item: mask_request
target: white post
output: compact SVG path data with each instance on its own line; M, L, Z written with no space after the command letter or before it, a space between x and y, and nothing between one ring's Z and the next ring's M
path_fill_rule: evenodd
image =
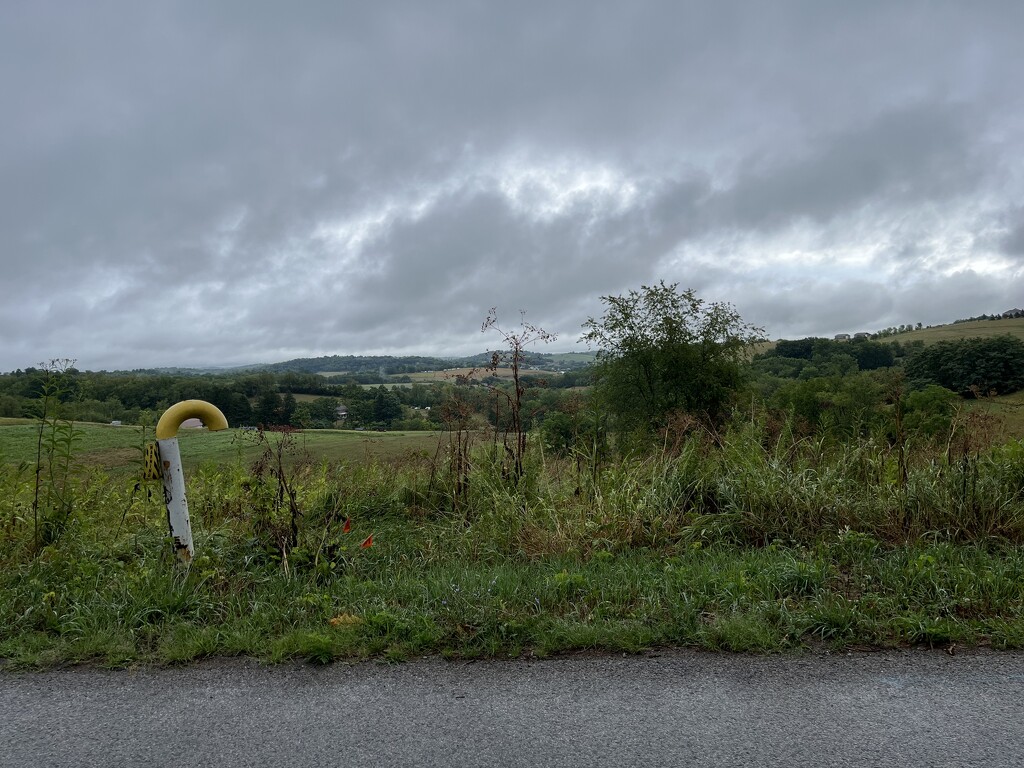
M191 562L194 552L193 541L185 489L185 484L178 441L176 437L157 440L161 461L164 498L167 509L169 529L175 553L180 563L187 565Z
M194 549L179 447L176 436L181 423L190 418L200 418L205 426L212 431L227 429L228 423L222 412L215 405L199 400L186 400L175 404L166 410L159 420L155 430L161 465L165 502L168 513L168 523L174 549L179 562L186 565L190 564L194 554Z

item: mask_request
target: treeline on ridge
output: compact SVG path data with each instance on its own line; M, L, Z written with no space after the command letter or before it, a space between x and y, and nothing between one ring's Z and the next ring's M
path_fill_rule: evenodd
M65 366L62 370L31 368L0 375L0 417L36 417L45 383L59 373L62 418L81 421L153 424L165 408L182 399L202 399L219 406L233 426L426 430L451 429L539 430L545 442L561 452L571 451L582 439L603 441L614 434L620 447L656 444L650 438L685 423L716 429L738 413L757 412L799 434L833 434L839 437L876 435L892 442L908 430L930 438L948 434L958 401L1024 390L1024 340L1011 336L943 341L926 346L922 341L810 338L780 341L765 352L750 354L762 337L725 304L706 304L693 293L663 283L616 297L605 297L606 315L583 324L596 356L550 355L518 349L519 387L488 367L485 355L460 359L334 356L287 362L261 370L198 375L86 372ZM468 362L476 374L421 382L409 380L409 374L454 364ZM543 365L554 369L534 376L526 369Z

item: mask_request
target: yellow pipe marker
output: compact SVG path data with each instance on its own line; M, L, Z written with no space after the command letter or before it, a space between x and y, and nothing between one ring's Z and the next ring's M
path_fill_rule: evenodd
M214 431L228 429L228 423L222 412L213 404L200 400L186 400L173 405L164 412L157 424L156 435L162 467L162 477L165 501L168 513L168 524L176 555L181 563L188 565L194 554L194 549L185 490L185 485L178 442L176 435L181 424L189 418L199 418L207 429Z
M223 413L215 406L208 402L200 400L186 400L177 403L166 410L159 420L156 429L156 436L157 440L175 437L181 424L189 418L199 418L207 429L211 431L220 431L228 428L228 423Z

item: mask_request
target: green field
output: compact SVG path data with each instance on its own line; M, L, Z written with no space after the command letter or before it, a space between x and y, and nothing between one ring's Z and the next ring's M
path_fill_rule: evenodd
M213 656L250 656L270 661L368 658L537 656L578 651L632 652L668 646L751 653L895 646L1024 648L1024 441L1008 438L1024 436L1024 393L967 401L936 391L921 409L901 409L898 377L855 372L857 387L810 390L776 403L747 390L734 391L742 407L705 426L664 408L643 414L644 424L664 424L659 432L630 431L631 404L593 397L593 414L568 401L563 422L542 412L522 441L476 432L280 431L181 429L179 434L195 553L187 565L177 560L160 483L140 483L142 457L153 428L0 418L0 669L75 664L181 663ZM64 394L82 394L64 413L105 420L99 382L84 374L81 389L44 389L41 401L3 413L53 413ZM1024 333L1024 320L950 325L887 337L882 342ZM443 382L470 372L465 368L413 375L418 382ZM482 390L464 399L468 406L491 407ZM688 367L687 359L671 357L673 372ZM681 387L675 376L665 376L665 389ZM359 392L344 389L351 409Z
M904 343L921 340L930 345L940 341L948 341L966 338L994 337L1004 335L1009 335L1024 339L1024 318L1013 318L1009 319L989 321L984 320L936 326L897 334L882 341L897 340Z
M1009 335L1024 339L1024 318L1013 318L1002 320L983 320L939 325L896 334L879 339L883 342L896 341L903 343L922 341L926 344L969 338L991 337ZM759 354L769 351L775 347L776 341L759 342L753 346L753 354Z
M347 430L309 430L294 432L295 446L291 453L293 460L308 458L314 461L344 462L394 459L436 450L439 439L439 432L367 432ZM92 424L76 424L81 438L76 447L76 457L82 464L111 472L136 471L141 454L143 431L141 427ZM207 462L219 464L255 460L263 450L257 443L256 433L233 429L220 432L208 432L203 429L182 429L179 435L183 465L190 469ZM38 435L37 428L31 420L0 418L0 462L9 464L34 463ZM154 440L151 430L144 439Z
M1024 392L1018 392L1010 395L990 398L984 398L973 401L965 401L966 408L985 411L995 417L997 421L997 434L1002 439L1024 439Z
M589 465L548 455L533 441L522 478L516 481L502 452L481 444L460 464L443 450L416 461L301 464L285 470L238 466L233 457L249 449L233 433L182 432L182 455L211 460L188 475L188 496L197 556L186 570L170 556L161 494L140 491L133 478L88 467L66 481L0 463L0 666L43 667L92 662L111 666L188 662L212 656L251 656L269 661L380 658L396 661L427 653L454 657L537 656L580 651L632 652L671 645L748 653L918 645L949 650L974 646L1024 648L1024 446L999 445L948 461L933 445L910 446L907 480L901 481L893 449L870 439L834 446L803 440L765 447L757 429L741 423L714 442L695 434L673 454L599 459ZM376 450L408 455L430 446L431 435L308 432L298 438L321 457L355 458ZM80 458L107 462L143 437L139 429L86 425ZM4 422L0 442L8 461L34 455L33 424Z

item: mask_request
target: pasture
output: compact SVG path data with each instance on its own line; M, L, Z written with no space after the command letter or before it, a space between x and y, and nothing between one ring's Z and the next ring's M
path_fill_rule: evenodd
M359 462L385 461L433 452L437 449L440 432L368 432L349 430L307 430L293 432L295 442L289 458L293 462L303 460L350 463ZM81 465L117 474L137 471L145 442L154 440L152 432L141 427L78 423L75 428L79 436L75 448L76 459ZM234 429L211 433L203 429L181 429L178 436L185 469L193 469L204 463L223 464L254 461L263 451L254 432ZM31 420L0 418L0 463L15 464L35 462L38 428Z
M936 326L897 334L886 338L881 341L895 340L905 344L914 341L922 341L926 344L970 338L987 338L1008 335L1024 339L1024 317L995 320L982 320Z

